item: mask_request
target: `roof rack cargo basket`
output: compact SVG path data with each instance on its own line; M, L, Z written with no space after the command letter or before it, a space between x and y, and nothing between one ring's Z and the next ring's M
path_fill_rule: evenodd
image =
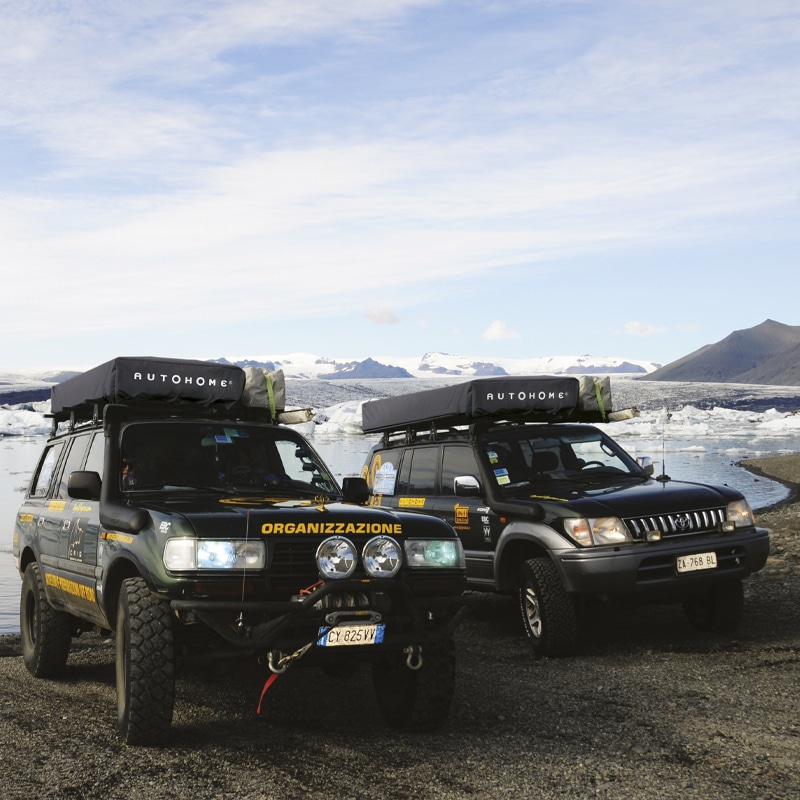
M612 410L609 378L544 376L495 377L472 380L440 388L369 401L362 405L362 427L365 433L429 430L439 428L469 425L481 421L509 420L523 422L562 421L605 422Z

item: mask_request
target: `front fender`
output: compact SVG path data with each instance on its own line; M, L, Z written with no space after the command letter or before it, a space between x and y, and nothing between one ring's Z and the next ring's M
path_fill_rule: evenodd
M577 550L577 546L546 524L538 522L520 521L513 521L503 529L495 549L495 561L494 570L496 591L504 593L514 590L517 585L520 564L531 557L549 556L561 573L560 559L553 557L555 553Z

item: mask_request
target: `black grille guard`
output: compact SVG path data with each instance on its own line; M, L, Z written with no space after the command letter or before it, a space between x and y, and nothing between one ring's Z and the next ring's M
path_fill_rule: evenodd
M171 610L178 612L190 612L227 642L244 650L257 650L272 647L279 638L297 625L320 620L321 611L315 608L325 597L348 592L380 592L400 601L404 613L400 615L404 621L410 624L416 643L440 639L451 633L458 625L465 607L476 598L470 595L418 598L406 584L395 580L372 579L366 585L363 579L324 583L309 595L288 601L239 601L196 599L187 600L177 599L170 601ZM269 614L272 618L252 626L231 626L230 621L220 619L219 612ZM428 624L425 611L456 611L447 621L433 628Z

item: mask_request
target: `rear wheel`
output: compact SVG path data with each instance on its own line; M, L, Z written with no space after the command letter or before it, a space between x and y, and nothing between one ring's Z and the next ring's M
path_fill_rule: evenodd
M744 601L743 585L741 580L734 580L714 585L702 593L684 601L683 605L684 611L689 621L693 626L702 631L718 633L731 633L738 629L743 617Z
M576 608L574 600L565 590L557 569L548 557L537 557L526 561L521 565L518 597L524 630L536 656L553 657L572 655L577 651L578 631Z
M67 613L54 609L47 600L38 563L34 562L29 564L25 571L21 589L20 618L21 640L24 664L30 673L36 677L51 678L61 676L65 669L71 641L72 617Z
M386 653L372 665L372 675L377 703L381 713L387 724L394 729L419 732L433 731L441 727L449 714L455 691L455 643L450 637L442 641L422 646L420 654L422 664L414 669L419 663L416 655L395 651Z
M118 733L125 742L132 745L151 745L163 743L168 736L172 720L175 692L174 635L170 606L152 594L141 577L124 580L121 588L118 606L116 636L116 675L118 710Z

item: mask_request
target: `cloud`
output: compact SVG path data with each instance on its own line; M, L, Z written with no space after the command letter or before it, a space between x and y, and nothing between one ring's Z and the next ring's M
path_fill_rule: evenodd
M499 320L494 320L481 336L485 339L491 341L503 340L519 338L519 334L507 328L506 323Z
M699 323L680 323L676 325L676 329L680 332L684 332L691 333L696 332L701 329Z
M378 325L390 325L399 324L401 320L391 309L383 308L373 308L367 310L365 314L366 319Z
M630 321L625 324L625 329L626 333L637 336L647 336L664 333L666 332L666 327L660 327L637 321Z

